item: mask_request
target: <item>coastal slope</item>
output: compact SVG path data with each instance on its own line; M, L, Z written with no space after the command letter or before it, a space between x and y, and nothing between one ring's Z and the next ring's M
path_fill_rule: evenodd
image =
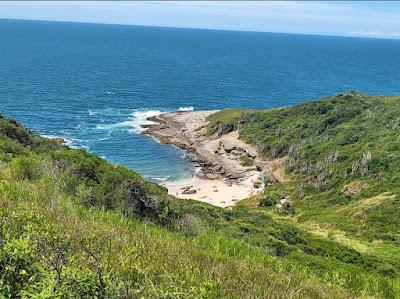
M284 162L284 180L268 180L261 192L238 202L227 210L200 201L184 200L168 194L166 188L147 181L134 171L108 162L83 150L72 149L62 145L59 140L51 140L38 136L16 121L0 116L0 297L9 298L34 298L53 297L76 298L290 298L396 298L400 297L399 172L400 97L371 96L352 92L291 107L259 111L237 110L218 111L206 117L206 138L217 139L226 135L238 134L240 140L258 150L259 159Z

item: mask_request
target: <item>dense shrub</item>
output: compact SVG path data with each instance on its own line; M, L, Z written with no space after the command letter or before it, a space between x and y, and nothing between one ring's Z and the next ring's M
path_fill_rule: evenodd
M40 175L41 171L40 165L41 163L38 159L33 156L21 156L16 158L12 161L10 165L11 167L12 175L15 179L20 180L26 179L29 180L37 179Z
M16 298L21 296L21 292L28 289L30 285L40 280L40 266L34 250L29 243L29 239L20 239L3 240L0 244L0 293L2 298Z
M260 199L259 206L262 207L268 207L276 205L277 201L277 200L267 197L264 197Z

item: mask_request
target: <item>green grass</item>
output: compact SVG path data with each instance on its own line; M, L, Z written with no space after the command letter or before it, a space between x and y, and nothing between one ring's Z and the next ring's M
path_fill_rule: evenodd
M252 158L251 158L246 154L245 154L240 157L240 158L242 166L248 166L246 167L252 166L254 162Z
M387 274L399 268L398 257L400 245L399 223L400 207L400 147L400 97L384 96L371 96L355 92L344 94L292 107L257 111L235 111L236 118L224 117L223 112L215 116L208 128L210 134L216 134L217 127L230 128L218 134L225 134L237 129L244 141L256 145L261 153L268 159L287 157L286 171L289 181L284 183L277 183L267 186L262 195L239 203L238 207L254 213L264 212L277 221L289 224L318 236L324 237L368 255L374 259L384 260L388 264L377 267L378 272ZM275 207L276 200L283 195L292 199L295 212L294 217L283 217ZM395 285L399 281L395 278Z
M353 92L292 107L268 110L239 112L235 110L234 115L243 115L233 119L228 111L228 117L215 115L209 127L210 134L214 134L216 127L238 128L242 139L249 143L255 144L266 158L288 157L286 164L286 174L291 177L289 182L280 186L280 193L289 195L294 201L299 221L314 221L343 230L352 235L371 241L375 239L390 239L400 241L400 236L397 229L400 225L400 205L398 204L400 188L400 97L380 96L371 96ZM393 195L390 200L382 200L371 206L358 205L358 208L348 209L355 202L383 195L386 191ZM349 192L345 189L358 184L356 192Z
M223 134L238 129L243 140L256 144L267 158L289 156L286 169L289 182L267 185L263 194L241 201L234 209L222 209L198 202L177 199L168 195L165 188L145 181L139 174L120 166L111 164L82 150L70 149L54 141L37 136L15 121L0 116L0 298L70 298L119 297L138 298L329 298L372 297L395 298L400 296L399 284L400 254L399 235L398 134L399 97L374 97L353 93L293 107L261 111L226 110L210 116L209 134ZM289 196L293 202L295 213L293 218L281 213L274 206L281 196ZM367 171L350 173L349 168L367 152L373 153ZM327 167L333 170L322 181L319 173ZM298 169L305 165L315 165L305 172ZM331 154L338 151L339 158ZM317 177L320 185L314 184Z
M228 133L237 129L237 125L238 125L237 121L247 112L239 109L230 109L228 110L223 110L213 114L209 116L207 120L209 121L208 130L211 134L215 134L219 135L223 134Z

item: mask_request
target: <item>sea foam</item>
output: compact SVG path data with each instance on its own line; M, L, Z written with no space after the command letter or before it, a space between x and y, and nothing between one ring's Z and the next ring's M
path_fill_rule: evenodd
M52 139L56 139L60 138L64 140L63 144L69 147L74 148L78 148L82 147L74 142L78 139L71 139L63 136L57 135L40 134L42 135L39 135L45 138Z
M128 132L139 133L145 130L140 126L144 125L153 124L155 123L152 121L150 121L146 118L153 117L159 115L164 112L157 110L148 110L146 111L136 111L132 113L133 118L132 120L133 128Z
M155 123L146 119L160 114L164 112L157 110L136 110L130 114L129 118L120 122L108 124L99 124L95 127L100 130L110 131L119 130L127 130L129 133L140 134L144 129L140 126Z
M188 107L180 107L179 106L178 111L193 111L194 109L194 107L190 106Z
M145 125L154 124L154 122L148 120L149 117L153 117L169 111L168 109L164 110L153 109L147 110L142 110L137 109L132 112L128 118L119 122L115 123L105 123L97 124L96 128L100 130L110 131L109 132L117 130L124 130L130 133L135 134L139 134L145 130L142 126ZM181 111L192 111L195 109L190 106L188 107L180 107L176 110ZM99 113L99 111L89 110L89 115L93 115ZM117 114L120 115L120 113Z

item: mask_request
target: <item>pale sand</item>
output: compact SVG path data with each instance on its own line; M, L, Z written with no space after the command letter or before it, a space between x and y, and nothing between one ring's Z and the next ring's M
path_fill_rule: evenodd
M255 174L238 183L233 183L230 187L228 184L226 179L207 179L196 177L186 179L178 181L162 183L168 189L168 193L176 197L186 199L192 199L212 204L216 206L223 207L233 206L238 201L245 199L262 191L264 187L256 188L252 187L259 176L255 172ZM196 194L182 194L182 189L191 185L191 190L196 190ZM217 192L213 191L217 189Z

